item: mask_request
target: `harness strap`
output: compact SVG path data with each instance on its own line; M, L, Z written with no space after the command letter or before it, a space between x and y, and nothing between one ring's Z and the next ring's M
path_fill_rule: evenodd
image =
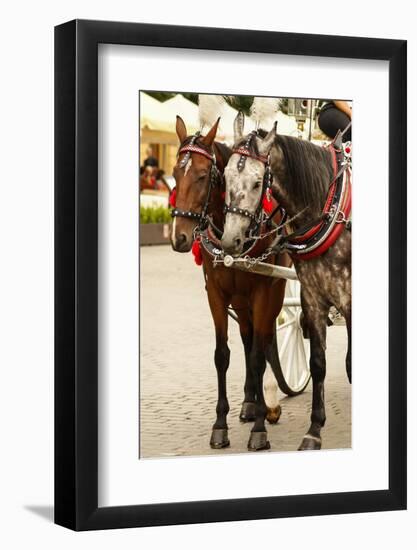
M202 218L202 213L198 213L193 211L186 211L176 208L174 208L171 212L171 217L182 217L192 219L201 220Z
M287 241L307 241L317 233L322 227L324 222L331 220L331 208L334 202L336 190L336 180L342 176L348 165L344 165L331 182L326 202L322 214L318 217L287 236Z
M299 259L308 260L319 256L328 250L337 240L345 228L350 231L350 223L345 219L350 215L351 207L351 192L350 173L348 173L347 177L349 181L346 188L346 196L341 210L338 212L342 214L342 219L337 219L333 229L322 243L315 249L305 254L297 256Z
M258 222L258 217L253 213L246 209L242 209L238 207L230 205L229 205L225 203L223 208L223 212L226 214L228 213L237 214L250 219L255 222Z
M279 246L286 249L295 256L300 259L307 260L318 256L325 252L337 239L341 233L350 214L351 204L351 187L349 163L341 163L344 155L342 150L336 149L332 143L329 149L332 155L333 167L335 175L330 184L327 199L321 215L316 219L300 228L289 235L282 238Z

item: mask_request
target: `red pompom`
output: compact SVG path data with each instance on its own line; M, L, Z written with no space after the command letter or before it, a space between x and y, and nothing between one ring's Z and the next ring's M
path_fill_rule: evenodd
M263 194L262 205L263 209L266 214L271 214L271 213L273 209L273 203L271 195L269 190L268 190Z
M171 192L169 198L169 205L173 208L177 207L176 206L176 188L174 187Z
M350 147L346 147L345 150L345 151L348 155L351 151Z
M195 240L193 243L192 248L192 253L194 256L194 260L196 264L196 265L201 266L203 261L202 253L201 248L201 244L199 240Z

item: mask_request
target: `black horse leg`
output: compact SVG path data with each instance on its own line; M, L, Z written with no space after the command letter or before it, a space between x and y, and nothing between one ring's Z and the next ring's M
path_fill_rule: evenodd
M245 365L246 371L244 387L244 399L239 416L240 420L243 422L250 422L255 420L255 389L254 380L250 364L250 357L253 339L253 328L251 324L246 325L248 326L241 327L241 338L243 343L245 355Z
M227 416L229 409L226 390L226 375L229 364L230 356L230 351L227 345L228 327L228 315L227 310L230 300L222 294L219 290L213 283L212 279L208 276L207 283L207 292L210 308L215 326L216 342L216 347L214 357L217 374L218 386L218 397L216 409L216 420L213 426L210 442L211 447L217 449L229 446L230 444L228 437Z
M255 384L256 400L256 404L255 411L256 417L254 425L251 431L248 443L248 449L252 451L262 450L270 448L270 444L267 438L267 432L265 426L265 420L267 412L267 408L264 397L263 386L263 378L266 366L265 352L263 343L259 337L255 334L250 357L251 368Z
M218 386L218 399L216 409L217 418L213 426L210 444L211 448L222 448L230 445L228 437L227 415L229 411L229 404L227 399L226 382L226 375L229 364L230 356L230 352L226 340L222 334L216 334L215 364L217 372Z
M308 313L307 318L310 337L310 371L312 376L313 388L311 423L309 430L302 440L299 450L317 450L321 448L321 429L324 425L326 419L324 397L324 383L326 372L326 359L325 355L326 339L326 323L328 311L318 311L317 309Z

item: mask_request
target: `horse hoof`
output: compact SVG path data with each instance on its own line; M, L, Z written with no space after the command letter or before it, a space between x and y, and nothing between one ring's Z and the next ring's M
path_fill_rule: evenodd
M255 412L255 403L251 402L243 402L242 404L241 411L239 417L240 421L245 422L249 422L254 421L256 417Z
M224 448L230 446L230 442L228 438L228 430L226 429L219 429L213 428L212 433L210 441L210 447L214 449L219 449Z
M248 451L257 451L270 449L270 444L267 438L267 431L263 432L251 432L248 444Z
M267 421L271 424L276 424L278 421L281 415L282 410L280 405L277 406L272 408L268 407L266 417Z
M303 439L298 449L299 451L308 450L320 450L322 445L321 438L317 437L307 434Z

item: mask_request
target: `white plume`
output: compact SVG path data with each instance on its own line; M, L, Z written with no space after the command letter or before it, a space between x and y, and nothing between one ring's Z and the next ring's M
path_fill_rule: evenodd
M221 115L225 102L223 96L219 95L213 95L199 94L198 98L199 118L200 126L202 130L205 126L209 130Z
M278 98L255 97L250 109L251 117L254 122L255 122L257 127L259 127L263 124L270 122L275 119L278 111L280 107L281 100Z

